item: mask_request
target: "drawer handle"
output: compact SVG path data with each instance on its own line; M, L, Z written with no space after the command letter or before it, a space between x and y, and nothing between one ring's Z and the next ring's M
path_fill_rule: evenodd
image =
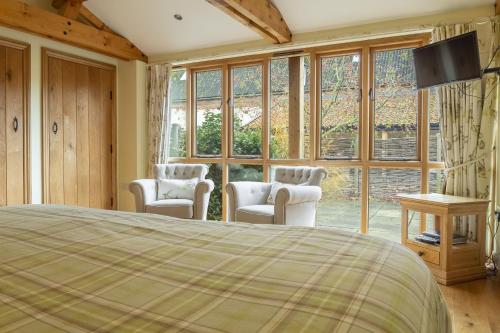
M417 252L418 256L422 257L425 253L424 251L419 251Z
M57 134L58 130L58 127L57 122L54 122L52 126L52 130L54 134Z
M18 118L16 117L14 117L13 122L13 128L14 132L17 132L19 127Z

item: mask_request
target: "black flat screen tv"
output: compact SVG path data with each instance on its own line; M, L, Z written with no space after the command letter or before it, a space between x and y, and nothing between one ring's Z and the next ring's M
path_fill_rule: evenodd
M421 47L414 49L413 54L417 85L418 89L430 87L460 81L477 79L481 77L481 71L477 35L475 31L464 34Z

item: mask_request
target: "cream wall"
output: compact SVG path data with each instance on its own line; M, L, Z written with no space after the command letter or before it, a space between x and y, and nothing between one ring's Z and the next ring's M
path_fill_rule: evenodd
M128 190L128 185L132 180L146 177L147 173L147 121L145 109L146 81L145 77L146 71L146 67L144 63L137 61L120 61L119 65L121 74L120 83L120 88L122 96L118 101L118 109L120 110L117 121L117 126L122 134L118 139L118 156L117 163L119 167L118 178L118 207L120 210L135 211L135 206L133 197Z
M120 209L130 209L131 207L121 190L123 182L143 176L145 169L145 155L140 151L144 141L146 121L145 116L145 91L144 86L145 64L137 61L127 62L48 39L0 26L0 38L6 38L30 44L31 48L30 73L30 164L31 186L31 202L36 204L42 202L42 131L41 127L42 111L42 58L41 51L44 47L114 65L117 69L117 138L118 142L117 157L117 169L119 189L118 204ZM138 130L133 133L138 136L133 138L129 128L121 126L126 124L129 117ZM123 142L134 141L136 146L133 151ZM129 170L129 164L137 165L133 170ZM124 204L120 202L123 196Z

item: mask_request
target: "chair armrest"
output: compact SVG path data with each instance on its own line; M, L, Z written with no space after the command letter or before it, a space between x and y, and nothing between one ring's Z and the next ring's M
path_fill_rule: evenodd
M145 212L145 206L156 200L157 196L156 181L155 179L141 179L133 181L129 185L129 191L133 194L135 198L136 208L136 212Z
M320 186L297 186L282 188L278 190L275 201L274 214L274 224L283 224L295 226L315 227L316 209L317 204L321 198L322 192Z
M195 219L202 220L206 220L211 192L214 190L214 185L213 181L209 179L205 179L198 182L195 188L194 195L193 206L194 204L193 217Z
M271 188L271 183L255 182L243 181L241 182L231 182L226 185L226 189L228 196L229 217L229 221L235 221L235 213L237 209L241 207L253 205L266 204Z
M275 201L277 205L293 204L297 204L307 202L316 202L320 201L322 194L322 189L318 186L306 186L299 185L295 186L285 187L278 190Z

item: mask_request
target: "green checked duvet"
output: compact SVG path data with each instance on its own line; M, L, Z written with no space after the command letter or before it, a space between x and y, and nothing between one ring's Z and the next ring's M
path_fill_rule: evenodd
M58 206L19 206L0 209L0 332L250 332L451 332L451 324L446 306L431 273L417 256L395 243L338 230L266 225L232 224L183 220L160 216Z

